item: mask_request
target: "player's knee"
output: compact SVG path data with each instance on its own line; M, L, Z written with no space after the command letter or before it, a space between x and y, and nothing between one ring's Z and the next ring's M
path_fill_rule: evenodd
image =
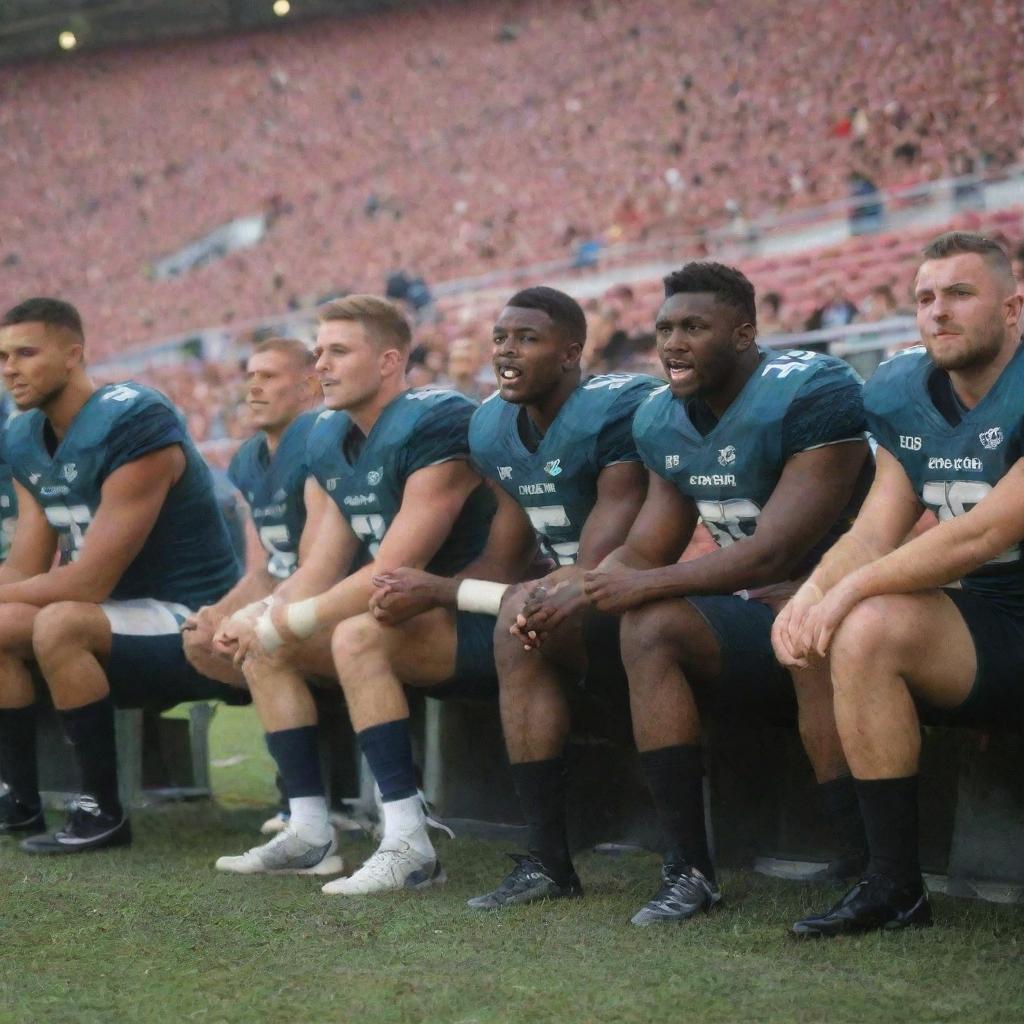
M76 602L57 602L40 609L34 620L32 634L32 644L37 660L43 660L57 651L87 647L89 640L88 617L88 607Z
M382 637L382 627L372 616L365 614L344 620L334 629L331 641L332 656L340 672L342 667L380 649Z
M833 639L831 650L831 659L835 687L845 686L851 675L859 675L858 668L892 656L899 642L897 627L899 620L898 610L888 597L873 597L858 604L841 623Z
M689 619L685 604L680 602L654 602L627 612L621 617L620 638L623 661L628 664L639 659L668 651L677 654L684 647Z

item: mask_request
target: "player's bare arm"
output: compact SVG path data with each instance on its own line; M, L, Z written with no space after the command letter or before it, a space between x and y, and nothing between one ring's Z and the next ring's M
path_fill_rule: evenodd
M8 558L0 568L0 591L7 585L26 580L46 572L52 566L58 543L57 533L49 524L42 509L28 491L17 482L13 481L18 507L18 525Z

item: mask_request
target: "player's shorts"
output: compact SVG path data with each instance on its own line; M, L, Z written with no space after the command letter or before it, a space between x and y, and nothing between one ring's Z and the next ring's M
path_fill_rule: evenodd
M498 694L498 681L494 658L493 637L496 624L496 616L460 611L456 615L456 631L457 639L455 672L452 678L439 686L423 691L427 696L439 699L495 700Z
M198 673L186 659L180 631L182 623L193 612L184 605L150 599L136 599L123 601L107 601L100 605L111 626L112 642L106 672L115 706L126 708L166 709L183 702L202 700L219 700L234 704L248 704L251 700L247 690L211 680Z
M963 703L952 709L936 708L920 700L916 701L922 721L932 725L978 726L1019 731L1024 727L1024 614L1015 614L979 595L960 589L944 589L944 593L952 600L971 634L977 662L977 671L971 692Z
M770 636L776 613L766 603L733 595L690 596L686 599L696 609L715 635L721 652L722 674L711 686L707 695L708 705L715 713L782 724L794 722L796 714L796 697L789 672L776 661Z

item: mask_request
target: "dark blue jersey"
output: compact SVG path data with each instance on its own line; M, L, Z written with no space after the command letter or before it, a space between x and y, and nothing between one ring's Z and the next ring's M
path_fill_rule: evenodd
M774 356L762 355L760 364L718 422L709 421L706 404L694 397L685 401L675 398L667 386L656 392L638 409L634 422L634 435L644 463L695 502L701 518L720 548L755 533L759 515L774 491L787 461L799 452L864 436L865 425L861 380L847 364L834 357L793 350ZM848 509L802 562L794 575L807 571L848 524L855 509Z
M637 407L662 381L645 375L615 374L592 377L582 382L567 399L537 445L524 443L524 433L529 430L525 409L493 395L474 414L470 428L470 448L474 464L480 473L495 482L519 503L528 514L546 553L560 565L575 564L583 527L597 499L597 480L603 468L617 463L641 460L632 436L632 420Z
M0 460L0 562L5 562L9 554L17 519L17 504L11 469L6 463Z
M216 601L238 580L238 565L215 497L209 469L189 439L183 420L166 397L151 388L132 382L104 386L93 393L73 420L61 442L50 452L50 427L41 410L32 410L10 421L3 450L15 478L34 497L59 537L62 564L77 559L101 500L101 488L108 477L120 467L154 451L176 444L183 449L186 465L183 475L171 488L143 547L128 566L110 597L119 601L144 597L196 607Z
M958 409L948 420L936 404L939 386L949 387L948 377L934 366L923 347L912 348L881 364L864 389L869 428L877 443L900 462L922 503L936 512L941 522L967 512L983 499L1022 455L1022 424L1024 420L1024 346L1020 347L983 399L972 410ZM1024 608L1024 565L1020 543L964 577L962 587L1001 603L1019 614Z
M329 410L320 414L308 437L307 450L308 468L341 512L362 544L359 562L373 559L401 506L406 480L420 469L456 459L469 459L468 429L476 404L455 391L428 387L405 391L385 407L365 440L347 413ZM478 556L484 546L494 508L494 499L482 484L467 500L446 541L429 564L427 570L440 575L453 575Z
M267 572L276 579L285 579L296 569L298 561L298 545L306 520L304 488L309 472L306 460L306 447L308 436L319 413L314 411L301 414L285 430L273 455L269 454L266 434L259 432L244 443L233 458L228 470L228 476L244 497L249 506L260 541L267 554Z

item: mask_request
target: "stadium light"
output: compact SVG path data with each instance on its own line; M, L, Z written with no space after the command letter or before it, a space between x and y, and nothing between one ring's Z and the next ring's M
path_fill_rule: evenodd
M286 16L290 11L291 7L289 0L275 0L272 8L275 15L282 17Z
M74 32L66 30L60 33L58 37L58 44L62 50L68 51L74 49L77 45L78 40Z

